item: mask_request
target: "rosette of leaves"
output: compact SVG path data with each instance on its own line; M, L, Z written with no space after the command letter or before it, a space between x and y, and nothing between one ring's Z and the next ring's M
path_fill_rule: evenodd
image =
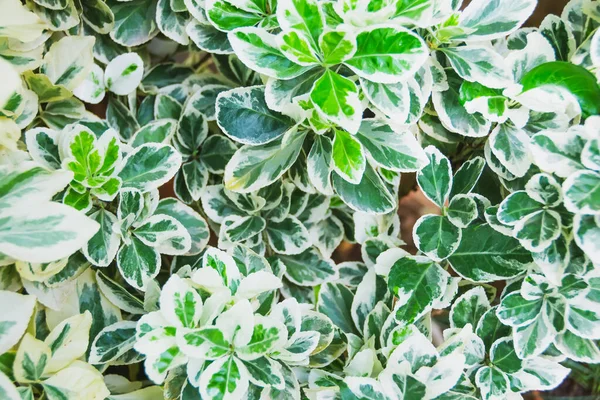
M208 228L205 221L197 212L173 198L166 198L159 201L157 191L143 192L134 188L128 188L120 191L116 215L105 208L100 208L92 214L93 218L101 222L103 227L84 247L83 252L88 260L97 266L107 266L116 258L118 268L125 280L135 288L144 291L149 281L159 273L161 265L161 254L177 255L188 254L198 254L207 244L209 235Z
M283 395L290 396L299 395L299 385L290 369L290 365L302 365L311 354L315 354L327 347L333 338L333 325L325 316L314 312L302 312L297 302L291 300L280 303L271 310L271 299L262 295L281 287L281 280L273 275L267 261L254 253L254 262L246 265L238 264L231 255L210 247L203 256L199 268L191 272L191 278L182 278L176 275L170 277L160 293L160 310L143 316L138 323L138 339L134 347L147 356L145 364L151 378L156 382L161 383L170 371L177 373L176 366L187 364L184 380L205 398L224 398L241 399L247 391L264 391L272 396ZM261 298L267 301L264 315L254 312L261 309Z
M516 337L514 329L512 337L510 328L501 322L502 305L491 307L489 298L483 287L477 286L465 292L455 300L450 311L450 328L443 332L446 343L440 347L440 354L451 354L458 346L464 346L467 365L470 367L469 377L476 387L481 398L490 399L506 397L516 393L522 393L532 390L549 390L557 386L570 371L558 363L563 360L550 350L544 356L532 354L521 358L517 344L524 336ZM532 341L536 340L532 334ZM470 333L465 335L465 331Z
M426 156L410 131L395 131L384 123L373 120L364 120L355 135L328 125L320 133L309 122L301 117L297 121L281 113L271 110L265 101L266 95L264 87L251 87L231 90L220 94L217 99L217 121L224 133L244 146L237 150L225 169L224 182L227 189L241 193L248 193L272 184L288 170L311 190L328 195L337 194L351 209L378 214L388 213L395 208L395 196L399 172L417 171L426 164Z
M271 255L279 260L287 267L284 275L287 283L302 286L315 286L336 276L336 269L329 257L342 240L344 233L342 223L329 211L330 198L319 194L308 194L299 190L289 181L279 182L253 193L241 194L229 191L221 185L208 186L201 197L203 208L210 220L219 225L219 247L228 248L237 243L243 243L258 253Z
M515 353L522 359L540 355L554 347L566 357L579 361L597 363L600 356L596 342L599 334L598 298L595 294L598 282L593 272L583 271L567 271L556 285L539 273L530 273L523 281L511 286L511 290L506 291L497 310L498 317L504 324L512 327Z
M515 277L524 273L531 260L531 254L515 240L495 230L494 225L486 224L486 210L490 205L489 200L483 196L472 192L478 181L485 166L485 161L480 157L473 158L461 166L453 176L450 162L440 151L433 147L426 148L431 163L417 174L417 181L424 194L442 210L442 215L424 215L418 220L413 229L413 237L417 248L433 260L439 261L446 260L459 275L476 282L487 282Z
M28 150L33 160L51 170L64 170L73 172L73 178L63 196L63 203L73 207L84 212L88 212L96 201L110 202L115 198L122 184L122 180L118 176L118 171L123 161L123 154L122 145L115 131L99 124L96 132L84 125L73 124L60 131L44 128L35 128L26 132L26 141L28 145Z
M456 348L452 354L441 356L427 337L412 324L394 332L394 337L390 338L391 350L384 358L384 366L370 349L364 349L356 353L346 365L342 375L338 372L329 372L321 370L312 370L309 380L309 388L323 395L335 395L347 398L409 399L413 395L423 399L443 398L447 395L460 395L466 399L475 390L463 374L465 356L462 353L462 348Z
M304 96L322 117L353 134L357 132L361 122L363 108L360 101L358 85L351 79L357 76L374 85L396 83L412 77L423 65L427 58L428 50L423 40L413 32L398 25L388 24L375 25L359 29L351 29L342 25L342 21L333 8L314 1L278 2L277 20L282 32L277 35L271 34L265 29L250 27L238 28L227 35L236 54L250 68L271 78L266 90L271 108L286 113L295 97ZM275 67L274 59L281 66Z
M59 324L42 340L29 333L25 333L14 357L14 361L10 369L15 382L19 384L17 391L22 396L32 398L43 393L49 398L77 398L102 399L110 394L107 388L101 373L89 364L77 359L85 355L88 346L90 329L92 322L91 313L87 312L66 319ZM7 399L15 399L9 390Z
M573 213L573 235L576 243L594 263L599 259L598 248L592 237L598 230L598 185L599 169L598 160L597 117L587 118L585 125L574 126L566 132L558 132L544 131L537 134L532 138L532 151L536 165L545 172L552 174L561 180L556 183L562 195L562 205L568 212Z
M270 31L279 28L275 16L277 8L277 2L266 1L262 2L245 1L245 2L217 0L204 3L197 0L185 0L184 2L190 13L194 18L186 27L186 31L193 42L202 50L215 54L228 54L233 52L227 36L228 32L241 27L260 27Z

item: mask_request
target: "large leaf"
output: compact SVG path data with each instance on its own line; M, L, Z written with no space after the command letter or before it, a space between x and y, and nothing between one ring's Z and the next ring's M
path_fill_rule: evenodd
M357 185L361 180L366 167L366 158L363 152L363 148L360 142L347 132L343 130L336 130L332 151L333 166L337 174L349 182Z
M358 132L356 136L368 153L379 166L390 170L400 172L411 172L420 170L427 165L428 161L427 156L417 141L413 134L408 131L398 132L393 131L388 125L378 123L373 120L363 120Z
M301 149L307 132L292 129L283 137L261 146L245 146L237 150L225 168L224 181L227 189L242 193L247 193L269 185L281 177L292 165L296 160Z
M273 78L284 79L291 79L300 75L310 68L295 63L287 58L279 49L275 40L275 36L260 28L249 27L247 28L240 28L228 34L229 40L236 54L249 68Z
M351 184L341 177L336 173L333 174L333 186L336 192L347 205L354 210L368 213L381 214L385 214L393 210L396 206L396 200L394 196L390 194L384 183L378 174L368 163L361 180L358 184Z
M503 37L518 29L529 17L533 12L537 4L537 0L475 0L470 3L461 14L459 20L459 26L466 29L466 33L457 37L456 39L474 41L487 41Z
M239 143L251 145L263 145L280 137L294 125L294 121L288 117L277 112L270 110L265 102L264 87L259 86L255 87L233 89L226 92L221 92L217 98L216 105L216 115L217 121L224 133Z
M413 237L416 247L435 261L440 261L449 257L458 247L461 241L462 234L461 229L457 227L447 218L443 216L433 215L423 215L415 224L413 231Z
M145 144L131 151L123 161L123 166L118 176L123 180L123 188L134 188L146 192L159 187L170 180L174 176L181 164L182 158L179 152L169 145L155 144Z
M315 286L327 281L334 279L337 275L336 269L334 268L335 264L329 259L323 258L319 252L314 248L310 248L297 255L280 255L278 257L286 267L285 276L294 283L301 286Z
M6 209L0 212L0 252L18 260L33 262L48 262L67 257L82 247L99 229L99 224L73 208L62 204L49 202L30 207L25 206Z
M351 58L343 62L348 66L359 76L373 82L384 83L396 83L413 76L423 65L426 61L429 53L425 44L421 38L409 30L396 26L374 26L362 30L356 35L357 49Z
M127 47L131 47L138 46L147 42L159 33L155 22L157 1L147 0L135 0L127 2L120 2L112 0L108 4L114 14L115 22L115 27L110 33L110 37L117 43Z
M448 273L442 269L439 265L425 257L403 257L394 263L390 271L388 282L388 288L399 298L394 309L396 320L407 324L411 324L431 309L435 301L439 300L445 293L449 277Z
M595 76L584 68L580 66L566 62L557 61L542 64L529 71L522 79L520 83L523 87L523 92L547 85L557 86L566 90L575 96L581 108L584 117L600 114L600 89Z
M433 146L430 146L424 149L430 163L420 170L417 175L417 181L426 197L441 208L443 208L449 196L452 185L452 169L449 161L438 149Z
M476 282L487 282L515 277L523 273L532 260L530 252L523 248L516 239L504 235L496 231L488 225L471 226L462 230L462 239L458 248L448 259L453 269L462 276Z
M358 94L358 90L354 82L328 69L320 78L316 80L310 94L310 98L317 109L321 113L328 119L338 124L350 133L356 133L359 127L362 116L362 108Z

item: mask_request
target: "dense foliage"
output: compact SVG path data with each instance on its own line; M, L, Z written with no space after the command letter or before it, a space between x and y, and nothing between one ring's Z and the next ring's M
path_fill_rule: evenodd
M571 369L600 362L600 4L599 0L571 0L561 16L548 15L538 28L522 28L538 3L533 0L405 0L0 0L0 397L4 400L183 400L294 399L388 400L519 399L524 392L553 389L566 379ZM411 172L423 194L440 209L420 217L412 232L417 255L403 251L397 210L401 177L410 187ZM362 261L333 262L332 255L343 241L360 244Z

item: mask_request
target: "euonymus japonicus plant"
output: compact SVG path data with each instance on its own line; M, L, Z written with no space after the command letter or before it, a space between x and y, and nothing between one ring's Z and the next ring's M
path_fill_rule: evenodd
M538 4L535 0L271 0L0 0L0 351L0 398L8 400L195 400L290 399L388 400L519 399L527 392L553 390L569 378L593 392L584 378L600 359L600 1L570 0L561 15L547 15L538 27L524 26ZM400 198L415 189L429 200L411 225Z

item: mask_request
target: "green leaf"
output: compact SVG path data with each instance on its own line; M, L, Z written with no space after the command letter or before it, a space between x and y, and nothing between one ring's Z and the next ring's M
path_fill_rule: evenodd
M312 66L317 64L320 62L319 58L311 45L308 38L301 32L292 30L292 31L280 33L277 37L277 41L280 49L287 58L300 65L307 66Z
M389 170L400 172L411 172L420 170L427 165L428 161L427 155L423 150L413 135L408 131L397 133L387 125L378 123L373 120L363 120L356 137L362 144L368 153L378 165Z
M567 22L558 16L550 14L546 16L540 25L540 33L549 41L553 48L557 61L569 61L576 49L576 42L571 28Z
M118 95L127 95L136 90L142 79L144 68L143 62L140 56L135 53L126 53L118 56L110 61L105 70L104 79L107 89Z
M266 232L269 244L275 253L290 255L299 254L306 250L310 245L310 237L308 231L300 221L295 217L289 216L279 222L270 221L266 229Z
M477 386L481 391L482 399L489 400L506 397L507 393L510 391L508 378L504 372L494 367L484 366L478 370L475 376L475 382Z
M362 116L362 108L358 94L358 90L354 82L328 69L315 83L310 93L310 98L316 109L328 119L339 125L350 133L356 133L359 127Z
M172 255L181 255L187 253L191 247L191 238L189 233L181 223L173 217L161 214L156 214L144 220L145 221L135 227L133 234L145 244L152 247L156 248L160 253Z
M580 171L568 177L563 184L565 208L574 213L588 214L592 214L596 215L600 214L600 174L593 171Z
M133 47L138 46L147 42L157 35L158 31L155 20L156 14L156 6L157 2L152 0L136 0L125 2L120 2L112 0L107 3L114 15L115 21L114 29L110 33L110 37L118 44L128 47Z
M278 257L286 267L285 277L294 283L301 286L315 286L335 278L337 274L334 263L329 259L323 257L315 248L310 247L298 255L279 255Z
M39 382L52 355L50 347L42 341L35 338L30 334L26 333L21 342L17 351L14 362L14 375L16 380L21 383L34 382Z
M261 146L244 146L235 153L225 168L224 181L227 189L243 193L247 193L269 185L281 177L292 165L296 160L303 144L307 132L293 129L286 133L283 137Z
M378 174L368 163L360 182L355 185L348 182L338 175L337 173L333 174L333 186L336 192L346 205L348 205L352 210L376 214L385 214L393 210L396 206L396 200L394 196L390 194L384 183Z
M219 94L216 103L216 115L217 121L224 133L237 142L253 146L266 144L280 137L287 131L294 126L294 121L290 118L277 112L270 110L265 102L265 89L261 86L233 89Z
M198 326L202 314L203 304L202 300L200 296L189 280L183 279L176 275L172 275L163 287L160 296L160 302L161 312L169 326L192 329Z
M276 42L276 37L265 30L260 28L249 27L245 28L239 28L229 33L228 38L235 53L245 65L258 72L273 78L282 79L291 79L296 77L307 71L309 67L302 66L288 59L279 49Z
M159 272L161 264L160 254L154 249L148 246L136 237L131 237L131 243L122 245L117 254L117 265L124 279L132 286L140 290L145 291L149 281L155 277Z
M575 241L579 247L583 250L588 257L593 260L598 260L600 256L600 247L597 239L600 234L600 224L597 217L585 215L575 215L574 224L573 228Z
M158 0L157 7L156 21L159 29L165 36L177 43L184 45L189 45L189 38L186 32L186 26L190 20L189 14L180 12L175 12L171 6L171 0Z
M462 230L462 239L458 248L448 259L452 267L459 275L476 282L487 282L515 277L523 273L532 260L530 252L520 246L517 240L501 234L486 224L484 225L471 226Z
M216 400L242 397L248 388L249 384L249 374L242 362L233 356L218 359L209 365L202 373L199 386L201 395L203 399L211 400L212 399Z
M530 147L536 165L545 172L552 173L562 178L566 178L581 169L585 169L581 157L586 141L576 130L572 129L565 132L554 132L549 130L535 134L531 140Z
M220 0L206 2L206 16L212 25L221 31L228 32L241 27L251 27L257 25L263 18L255 9L251 10L238 8L244 2L239 2L234 5L228 2Z
M326 64L333 65L341 63L351 57L356 51L356 44L354 36L349 32L341 30L332 30L326 32L319 37L319 48L321 51L323 58L323 62Z
M117 219L114 214L104 208L100 208L89 216L99 224L100 228L81 250L88 261L94 265L103 267L109 265L114 259L119 247L120 239L117 233L114 229Z
M453 179L452 189L450 194L450 198L460 194L469 194L477 183L482 173L486 163L482 157L477 156L464 163L455 173Z
M108 34L114 27L114 15L108 6L102 0L91 0L82 4L83 9L82 18L90 27L100 34Z
M492 132L489 138L490 147L492 152L509 172L517 177L521 177L525 175L531 166L529 147L530 138L525 131L516 127L510 123L505 123L497 126Z
M461 14L459 20L459 26L467 31L454 39L470 41L487 41L499 38L504 37L518 29L530 16L533 12L537 4L537 0L508 0L488 2L487 0L475 0L468 5Z
M452 306L449 317L452 328L464 328L468 323L475 328L482 317L490 308L490 304L484 289L480 285L466 292L457 299Z
M376 83L360 78L359 80L362 88L365 95L373 105L387 116L391 118L396 118L400 121L405 121L409 118L409 114L411 110L411 94L408 82L400 82L392 84L386 84Z
M554 330L545 317L540 313L531 323L519 327L513 328L513 338L515 345L515 349L518 357L524 359L538 356L544 352L552 342L556 334Z
M460 94L461 82L455 75L449 75L448 81L449 85L447 90L442 92L433 91L432 100L436 111L441 122L445 128L451 132L468 137L484 137L490 132L491 122L480 113L471 114L462 103Z
M117 359L132 349L136 339L136 327L137 323L134 321L120 321L105 328L98 334L92 343L88 360L90 364L106 364Z
M366 159L363 153L363 149L361 143L346 131L342 130L336 130L332 150L333 168L340 176L350 183L357 184L361 181L363 175L366 167Z
M111 303L123 310L133 314L145 314L144 305L143 301L139 299L129 292L129 291L119 284L105 275L99 269L96 273L96 281L100 291Z
M0 252L17 260L32 262L48 262L67 257L82 247L99 229L99 225L94 221L71 207L56 203L42 203L32 208L25 203L20 207L16 206L0 213Z
M453 197L449 204L447 211L447 217L452 224L459 228L465 228L473 222L477 218L478 214L477 204L473 197L466 195L458 195Z
M250 341L244 345L236 348L236 355L247 361L255 360L285 345L287 341L287 332L283 324L267 317L257 317Z
M248 371L250 380L252 383L261 387L266 387L270 386L274 389L283 389L285 385L284 377L281 371L281 364L267 357L261 357L251 361L241 360Z
M319 297L317 303L317 310L327 316L338 328L347 333L359 334L356 328L351 313L352 304L354 296L350 290L343 285L338 283L327 283L319 290Z
M423 40L412 32L404 28L393 26L375 26L361 29L356 37L357 49L353 56L343 63L350 68L359 76L372 82L385 83L396 83L413 76L425 63L429 52Z
M229 54L233 52L226 33L219 30L211 24L202 23L194 19L192 19L188 24L186 28L186 32L192 42L200 49L215 54Z
M541 210L543 205L529 196L526 191L518 191L511 194L503 200L498 209L497 216L499 221L504 224L512 226L517 224L520 220Z
M503 298L497 312L497 316L504 324L512 326L523 326L528 325L536 319L542 310L543 301L539 299L531 300L527 300L518 292L514 292Z
M277 19L283 32L288 32L291 30L296 30L304 33L311 41L312 46L317 49L317 44L324 30L325 23L321 5L318 1L312 0L283 0L277 2Z
M449 161L438 149L433 146L429 146L424 150L429 160L429 164L417 172L417 181L425 196L441 208L443 208L449 196L453 184L452 169Z
M413 237L416 247L433 260L440 261L449 257L458 247L461 241L461 230L449 221L449 219L443 216L433 215L423 215L415 224L413 231Z
M312 185L320 192L326 194L332 194L333 190L331 184L332 156L333 148L331 139L323 135L317 135L309 153L307 157L307 170L309 179Z
M119 173L119 177L123 180L123 188L134 188L146 192L159 187L170 180L175 174L181 165L181 156L172 146L161 144L144 144L128 154L123 161L123 167Z
M533 252L537 252L542 251L547 248L550 244L560 236L562 227L561 218L557 211L550 210L542 210L525 217L514 225L514 235L520 242L523 247Z
M106 118L108 123L115 131L119 132L120 137L126 140L130 139L140 127L134 116L122 102L115 98L110 97L109 100L106 113Z
M224 172L227 162L233 155L237 149L236 145L229 139L222 135L210 135L202 144L200 152L200 157L203 163L210 172L216 174L221 174Z
M207 327L196 330L185 331L177 337L178 344L184 353L192 357L203 359L216 360L231 352L231 344L225 338L222 331L217 328L213 327Z
M448 280L449 274L445 271L437 264L424 257L420 256L409 257L408 256L400 259L394 263L390 271L388 282L388 288L399 298L394 309L395 316L397 321L407 324L411 324L429 311L430 311L435 301L439 300L445 293Z
M523 77L520 83L523 87L523 92L546 85L556 86L565 89L573 95L577 100L581 108L584 118L592 115L596 115L600 114L600 88L594 75L581 66L565 62L557 61L542 64L532 69Z
M448 58L452 66L459 76L470 82L477 82L489 88L504 88L512 83L512 77L506 65L504 57L487 47L472 45L466 46L440 49Z
M61 85L71 90L78 86L87 76L92 67L93 61L92 48L94 44L94 39L90 37L78 36L67 36L58 41L53 44L45 55L43 63L40 67L40 71L47 76L52 84L57 85Z
M132 138L130 140L129 144L134 147L138 147L145 144L152 143L164 143L166 144L170 142L176 131L177 127L177 121L173 119L157 119L147 124L134 133Z
M227 239L234 243L242 242L256 236L264 230L266 226L266 222L261 216L247 216L237 219L233 219L230 225L223 224L223 228L225 231L225 235Z

